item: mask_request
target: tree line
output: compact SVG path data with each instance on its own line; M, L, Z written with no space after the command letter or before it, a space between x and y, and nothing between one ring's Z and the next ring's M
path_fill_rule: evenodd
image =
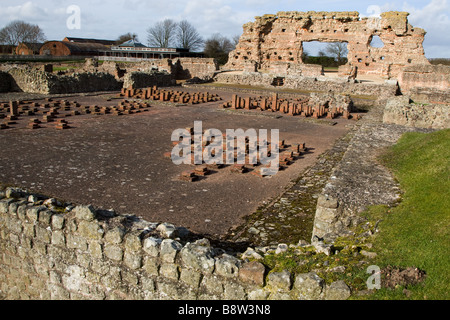
M211 35L208 39L204 39L193 25L185 19L179 22L170 19L166 19L156 23L147 29L147 46L152 47L168 48L172 47L188 49L192 52L202 52L208 57L217 59L220 64L225 64L228 60L229 53L234 50L239 41L238 34L231 39L218 33ZM17 20L10 23L0 30L0 44L13 46L17 46L20 43L41 43L46 41L46 37L42 29L38 26ZM320 52L318 57L311 57L305 52L302 58L304 63L308 63L321 64L325 66L333 66L347 63L346 56L348 51L345 43L332 43L326 49L326 53ZM139 41L138 37L136 33L129 32L120 36L116 40L116 44L118 45L130 40Z

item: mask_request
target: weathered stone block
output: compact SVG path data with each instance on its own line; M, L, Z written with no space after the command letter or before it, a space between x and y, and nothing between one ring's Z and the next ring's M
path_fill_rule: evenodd
M226 282L224 285L224 299L229 300L245 300L246 298L246 293L244 287L238 283L232 282Z
M243 265L239 270L239 279L242 281L253 285L262 286L264 285L265 273L265 267L263 264L256 261L252 261Z
M54 214L51 219L52 219L52 229L56 230L60 230L64 227L65 221L65 219L63 215L59 214Z
M190 269L182 269L181 272L180 276L180 280L192 287L194 288L198 288L202 279L202 274L197 271Z
M146 256L144 259L144 263L143 268L148 275L153 276L158 276L159 274L159 266L157 260L154 258Z
M351 293L350 289L344 281L336 281L338 282L333 282L331 285L326 287L325 294L325 299L328 300L346 300L350 297Z
M187 243L180 253L181 257L184 266L206 273L211 273L214 271L215 263L212 252L210 247L198 245L197 244Z
M106 245L104 249L105 256L114 261L122 261L123 255L123 250L121 247L114 245Z
M238 276L239 272L240 260L232 256L225 254L222 257L216 260L215 269L215 273L221 276L229 278L233 278Z
M301 274L297 275L294 284L293 289L297 291L299 299L306 300L317 300L321 299L325 285L324 280L319 277L316 273L312 272L311 273Z
M140 250L142 248L142 244L139 232L132 232L134 233L127 234L125 237L125 249L131 251L135 252Z
M78 227L78 233L83 237L89 240L98 240L102 239L104 232L103 228L101 228L97 222L93 220L89 221L83 220L79 222Z
M95 210L92 205L84 206L86 205L82 205L75 207L73 210L74 213L76 218L80 220L91 221L95 220L96 214Z
M133 270L135 270L139 269L142 265L142 255L139 253L135 251L131 251L127 249L126 249L123 260L126 266Z
M120 244L123 240L125 233L125 232L122 228L116 227L112 229L107 231L105 235L105 242L112 244Z
M178 280L179 276L178 266L171 263L166 263L168 264L163 263L160 267L159 273L161 277L164 277L169 279Z
M39 213L39 219L38 219L40 223L44 224L45 226L49 226L52 218L53 213L49 210L41 210Z
M49 229L38 226L37 225L35 229L36 233L36 239L46 244L50 244L51 242L52 235L50 230Z
M276 289L279 289L285 291L289 291L291 287L291 273L285 270L286 271L278 272L271 272L268 277L268 285Z
M150 237L144 240L143 246L143 250L148 254L153 257L157 257L159 255L160 247L162 240L158 238Z
M65 247L66 244L65 239L65 233L60 230L56 230L52 232L52 236L51 243L54 245L62 247Z
M160 256L163 262L172 263L175 261L177 253L182 249L182 245L178 242L174 240L168 239L162 241L160 249Z

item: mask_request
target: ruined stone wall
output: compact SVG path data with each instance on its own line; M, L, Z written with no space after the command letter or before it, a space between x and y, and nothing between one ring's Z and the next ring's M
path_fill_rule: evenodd
M155 72L129 72L124 77L123 87L126 88L132 87L134 89L145 88L155 86L162 87L171 86L176 84L176 82L173 75L167 73Z
M361 18L358 12L279 12L275 15L266 15L255 18L255 22L246 23L243 27L243 33L235 50L230 53L227 68L239 70L244 70L245 62L251 60L256 62L259 70L270 70L273 64L279 62L294 64L302 63L303 43L311 41L332 42L344 42L348 44L348 65L358 68L359 74L372 74L388 78L397 78L404 67L411 64L429 64L424 54L423 44L425 33L423 29L413 27L408 22L406 12L384 12L380 18ZM370 45L374 36L377 36L383 41L384 47L378 48Z
M272 272L259 262L246 260L226 253L222 250L212 247L207 238L189 242L189 232L183 228L177 228L169 224L150 223L133 216L118 216L114 212L81 205L68 207L57 200L26 193L19 189L9 188L0 194L0 297L7 299L37 299L50 300L89 299L98 300L147 299L151 300L220 299L232 300L259 299L347 299L351 290L342 280L327 285L315 272L293 275L286 271ZM253 250L248 249L246 257L258 254Z
M284 84L280 87L274 87L274 79L277 77L272 74L260 73L239 73L227 72L218 74L214 79L217 83L244 85L269 88L294 89L307 93L312 92L332 92L340 94L346 94L360 96L375 101L382 101L397 94L398 88L397 84L382 84L358 83L340 80L334 80L323 78L291 76L285 76L283 80Z
M0 71L0 93L7 92L9 92L11 89L11 76L6 72Z
M337 238L354 234L356 225L364 230L363 235L370 236L376 232L377 226L368 224L360 214L370 206L375 205L394 205L400 200L401 194L400 187L391 172L376 160L381 151L395 144L405 132L415 131L430 132L430 130L399 125L392 123L383 123L383 116L385 112L385 105L380 105L372 108L355 126L349 134L350 140L349 145L340 163L334 168L330 177L318 198L312 236L312 241L318 238L332 244ZM396 97L392 100L401 100L405 101L405 97Z
M119 82L112 75L105 73L76 73L71 75L59 76L43 71L26 68L13 68L8 72L12 78L12 85L11 90L15 91L31 93L52 94L77 93L84 92L109 91L120 90L121 86Z
M440 91L444 94L448 94L450 90L450 66L440 65L415 65L406 67L403 69L398 79L403 93L409 93L415 89L432 89Z

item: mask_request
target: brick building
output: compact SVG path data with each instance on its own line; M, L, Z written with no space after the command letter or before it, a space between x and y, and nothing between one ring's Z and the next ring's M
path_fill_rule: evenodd
M106 51L110 50L108 46L98 43L82 43L62 41L48 41L41 47L40 51L40 55L63 56L98 56L100 52Z
M40 50L43 45L43 43L20 43L15 50L15 53L18 55L38 55L40 54Z

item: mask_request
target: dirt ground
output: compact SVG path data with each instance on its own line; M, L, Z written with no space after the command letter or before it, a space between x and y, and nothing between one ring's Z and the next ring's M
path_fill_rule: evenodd
M304 118L258 111L233 111L222 108L223 102L231 100L231 93L214 90L224 101L203 104L178 106L151 102L147 112L122 116L106 115L83 115L67 117L71 130L56 130L53 124L42 124L42 128L35 130L28 129L25 125L31 117L20 116L16 124L5 130L0 130L0 183L19 187L77 204L89 204L106 209L113 209L120 214L131 214L141 217L150 222L168 222L211 237L223 235L231 228L243 223L242 218L254 212L261 204L281 194L291 180L296 179L304 169L314 164L318 156L333 145L334 141L345 134L355 122L339 118L334 120L335 126L325 121L314 122ZM285 170L272 177L262 178L249 173L241 174L231 172L228 166L196 182L185 182L177 179L181 172L195 167L187 165L176 166L163 154L172 150L171 134L175 129L193 127L196 120L203 120L203 129L215 128L224 132L228 129L280 129L280 137L288 144L305 142L310 151ZM84 105L113 106L123 99L106 100L118 94L108 93L96 95L83 95L57 98L77 102ZM0 101L6 99L0 95ZM175 89L186 91L190 89Z

